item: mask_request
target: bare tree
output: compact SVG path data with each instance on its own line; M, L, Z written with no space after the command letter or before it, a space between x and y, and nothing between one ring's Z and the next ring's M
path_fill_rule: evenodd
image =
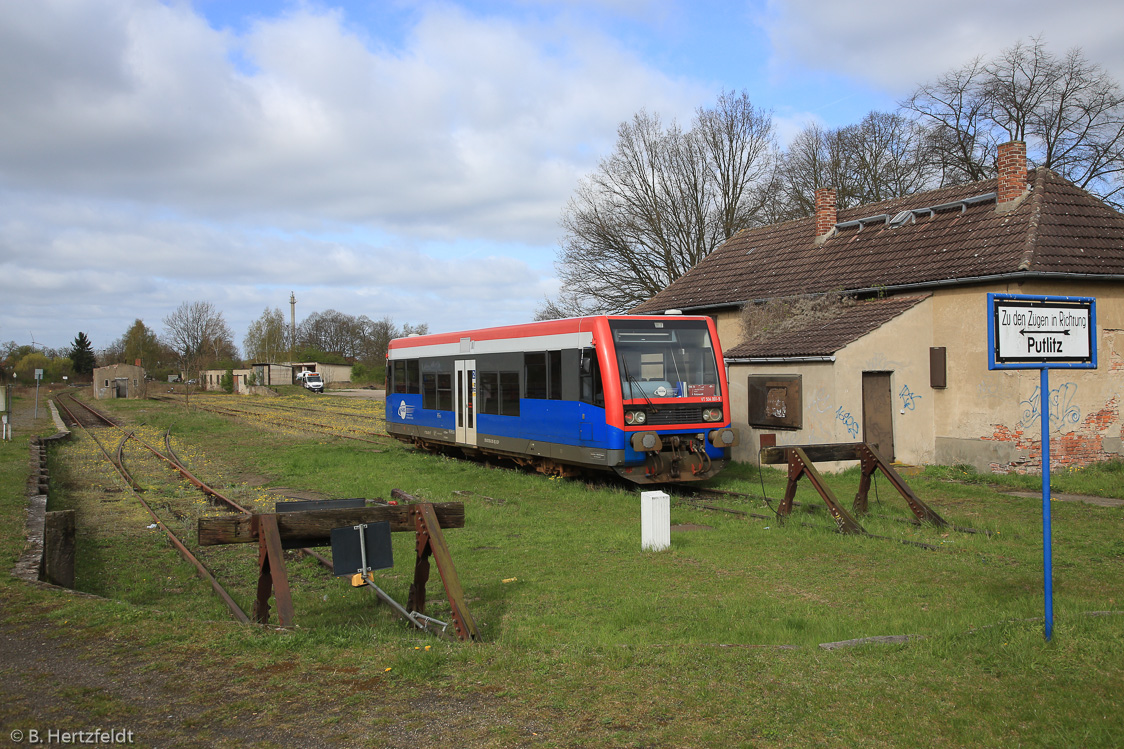
M312 348L348 359L356 358L364 332L362 323L353 316L330 309L323 312L312 312L298 327L297 338L298 348Z
M783 156L776 182L777 205L773 219L779 221L812 215L814 211L814 194L817 189L828 187L835 189L837 204L843 209L857 203L849 177L849 157L841 130L828 130L813 122L798 133Z
M1080 48L1072 48L1061 59L1049 51L1040 37L1027 43L1019 42L986 63L977 60L938 79L936 83L921 85L901 107L918 114L937 128L944 142L954 147L951 166L971 180L993 175L996 144L1010 139L1026 141L1029 163L1052 170L1119 208L1124 176L1124 99L1118 83L1099 66L1086 60Z
M591 312L622 312L649 298L687 271L735 232L760 223L775 154L771 115L754 107L746 94L723 93L713 109L698 109L690 131L685 132L674 122L665 129L659 117L643 111L619 126L615 150L580 185L561 217L565 235L557 264L564 290L558 302L548 301L538 314L557 314L562 307L578 307Z
M163 318L166 344L176 353L188 378L196 375L209 364L220 360L237 358L237 350L232 341L232 334L222 315L212 303L205 301L183 302L174 312Z
M986 73L982 59L978 57L960 68L952 70L939 77L936 82L919 86L908 100L901 104L902 109L920 115L922 121L932 127L940 145L936 153L944 155L944 171L949 177L949 183L977 181L993 176L997 141L989 130L982 124L986 119L987 101L981 94Z
M837 204L841 209L897 197L945 185L944 170L937 154L935 133L923 125L900 114L872 111L857 124L828 131L813 122L796 136L783 156L776 187L775 220L785 220L813 215L815 191L823 186L835 189Z
M942 172L939 161L933 157L933 139L926 127L899 114L872 111L858 124L844 129L842 135L849 157L847 164L853 192L859 204L876 202L942 186Z

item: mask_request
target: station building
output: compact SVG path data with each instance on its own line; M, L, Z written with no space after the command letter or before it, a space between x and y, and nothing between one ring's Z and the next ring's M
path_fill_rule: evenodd
M1027 170L1025 144L1016 141L1000 146L999 177L837 211L834 190L817 190L815 216L742 231L633 312L703 314L715 317L728 371L734 424L743 431L734 459L755 462L761 446L869 441L889 459L911 464L969 464L985 472L1041 472L1041 419L1049 419L1052 467L1076 466L1121 457L1124 426L1119 414L1124 380L1124 215L1048 169ZM1041 393L1038 370L989 370L988 293L1095 297L1098 369L1052 370L1048 393ZM742 325L744 308L838 295L838 303L788 320L772 332L747 338Z
M119 364L107 365L109 366L94 368L92 383L94 398L99 399L124 398L145 398L147 393L145 369L139 365Z

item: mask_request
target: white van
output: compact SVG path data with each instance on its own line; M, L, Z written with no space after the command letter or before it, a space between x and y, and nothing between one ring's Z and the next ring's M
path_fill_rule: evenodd
M324 388L324 383L321 375L316 372L304 371L296 375L297 384L301 385L307 389L314 392L319 393L323 392Z

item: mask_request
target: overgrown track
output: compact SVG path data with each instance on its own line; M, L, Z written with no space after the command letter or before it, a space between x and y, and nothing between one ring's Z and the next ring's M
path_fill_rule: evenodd
M144 490L129 474L125 468L121 456L124 445L130 439L135 440L147 450L182 476L221 508L252 516L252 512L196 477L171 447L171 429L164 433L166 453L162 453L133 432L128 432L113 424L124 435L118 445L116 462L110 460L130 485L135 495ZM149 512L181 552L200 569L201 576L205 576L241 622L249 622L248 618L198 559L169 531L145 502L141 501ZM434 629L407 612L383 591L373 584L368 584L379 598L391 605L399 615L416 628L442 636L442 632ZM315 560L334 577L334 565L330 559L308 548L300 548L299 552ZM90 413L90 419L107 424L113 423L109 418L85 404L72 398L74 402ZM234 409L216 409L200 405L201 410L221 413L225 410L233 412L249 413L261 417L258 413ZM361 414L345 413L350 417ZM338 433L334 436L350 437ZM69 414L71 409L62 406ZM171 400L166 398L157 398L161 400ZM101 443L95 440L101 448Z
M133 495L137 499L180 554L195 567L199 576L208 581L215 593L220 597L236 619L243 623L249 623L250 619L218 581L212 573L167 526L140 494L143 489L124 466L122 455L124 444L135 435L122 429L106 416L68 394L68 399L72 405L77 403L82 409L71 409L60 399L55 400L73 423L90 439L94 442L105 457L120 475ZM84 417L85 422L93 420L105 424L111 424L123 433L114 457L105 446L83 422L78 415L83 410L91 416Z
M355 419L368 419L366 415L356 412L307 408L271 402L264 408L256 409L251 406L237 407L225 404L201 403L198 395L191 406L207 412L236 418L253 419L283 429L293 429L373 444L379 444L386 441L397 442L394 438L381 432L371 430L362 426L351 424L335 425L296 415L302 412L307 412L320 415L333 414ZM183 402L179 397L171 398L167 396L154 396L156 400ZM284 416L277 414L281 410L291 412L294 416Z
M118 425L113 419L79 400L71 393L64 393L62 397L55 397L56 404L63 410L63 418L72 425L77 425L85 428L106 426L117 427ZM65 403L63 397L67 398Z
M783 517L774 511L769 515L730 508L706 503L694 497L688 497L678 496L677 499L683 503L696 508L722 512L782 523L787 522L787 518ZM732 491L691 487L692 493L730 498L762 501L768 503L767 497ZM862 532L863 537L894 541L903 544L936 551L942 548L936 545L904 539L900 539ZM801 522L800 526L818 529L820 525ZM972 533L982 533L974 529L962 529L952 526L956 530ZM912 525L921 525L917 521ZM794 505L801 505L798 501ZM904 523L910 521L902 519ZM888 518L894 520L899 518Z

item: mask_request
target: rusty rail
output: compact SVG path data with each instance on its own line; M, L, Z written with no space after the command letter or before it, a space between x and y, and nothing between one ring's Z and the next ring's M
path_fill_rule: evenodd
M75 422L98 447L110 464L116 469L135 496L152 518L154 522L165 534L181 556L195 567L199 576L208 582L236 619L242 623L249 623L250 619L206 567L163 522L150 506L133 487L138 485L122 463L116 462L100 441L64 405L60 404L68 413ZM127 433L119 445L119 450L130 437ZM101 418L111 424L106 417ZM92 412L97 413L87 407Z

